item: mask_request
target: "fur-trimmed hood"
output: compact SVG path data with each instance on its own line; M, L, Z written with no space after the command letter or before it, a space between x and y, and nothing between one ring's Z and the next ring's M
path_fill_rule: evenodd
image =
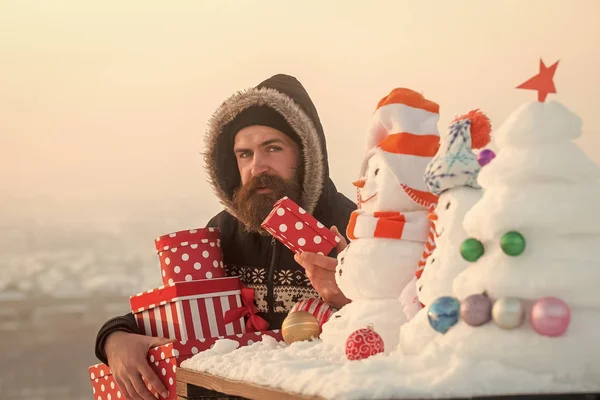
M240 184L240 177L232 147L228 143L224 143L224 131L228 124L245 109L252 106L267 106L281 114L300 138L302 145L302 157L304 165L301 204L310 214L314 212L323 194L325 185L330 182L325 138L322 126L315 106L301 83L295 77L279 74L269 78L253 88L237 92L222 103L212 116L207 129L206 138L205 166L209 181L219 200L230 214L237 218L235 207L232 200L234 191Z

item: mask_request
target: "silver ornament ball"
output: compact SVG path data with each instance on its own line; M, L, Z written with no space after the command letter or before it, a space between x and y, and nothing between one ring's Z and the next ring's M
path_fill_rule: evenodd
M503 329L514 329L519 327L524 323L526 312L524 303L520 299L512 297L498 299L494 304L492 310L492 319L497 326Z

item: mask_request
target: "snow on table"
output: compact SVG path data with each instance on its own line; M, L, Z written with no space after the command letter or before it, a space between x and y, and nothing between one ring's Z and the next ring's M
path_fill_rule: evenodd
M224 378L280 389L290 392L329 399L404 398L436 398L503 394L584 392L598 389L555 381L551 375L536 375L497 363L456 357L433 343L419 356L403 356L396 352L386 356L382 354L360 361L350 361L335 355L333 348L320 341L295 343L289 346L270 337L264 337L263 341L236 350L237 343L229 340L218 341L213 348L198 354L182 363L182 367L207 373Z

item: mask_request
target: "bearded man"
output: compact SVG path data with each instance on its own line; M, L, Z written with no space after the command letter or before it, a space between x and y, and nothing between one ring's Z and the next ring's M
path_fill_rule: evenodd
M255 87L236 93L222 103L210 121L206 138L205 165L212 188L225 209L209 221L207 226L219 228L226 274L230 276L239 276L245 285L255 290L255 301L259 315L269 323L269 329L279 329L288 312L296 302L309 298L321 298L338 309L349 302L335 283L336 256L346 245L346 239L340 232L345 232L350 216L357 206L337 190L329 175L325 135L315 106L301 83L293 76L278 74L264 81ZM116 381L127 399L154 399L142 380L142 376L166 398L166 389L147 364L146 355L149 348L167 343L173 340L140 335L132 313L109 320L100 330L96 342L96 356L110 366ZM343 239L328 256L306 252L297 256L261 228L261 224L272 209L275 202L286 195Z

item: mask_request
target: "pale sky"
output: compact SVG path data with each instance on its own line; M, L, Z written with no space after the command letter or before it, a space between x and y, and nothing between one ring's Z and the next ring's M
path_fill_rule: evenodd
M558 95L549 95L580 115L584 121L584 136L578 143L600 165L600 0L505 0L369 1L266 1L161 1L1 0L0 11L0 201L41 196L84 219L86 215L125 214L144 204L149 213L158 208L168 213L172 199L197 200L201 215L208 217L221 209L206 183L201 154L206 121L217 106L234 91L252 86L275 73L294 74L305 86L315 102L326 131L332 177L340 190L354 200L352 182L358 173L366 125L378 100L399 85L420 91L441 106L440 130L444 130L452 117L478 107L487 113L496 129L518 105L537 98L535 92L513 88L537 73L540 56L548 65L560 60L555 79Z

